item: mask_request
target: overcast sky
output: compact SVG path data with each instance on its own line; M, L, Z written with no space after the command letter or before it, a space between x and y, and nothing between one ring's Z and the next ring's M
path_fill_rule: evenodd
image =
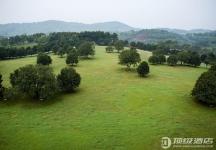
M89 24L93 23L114 21L118 21L124 23L133 27L144 28L165 28L192 29L207 29L216 30L216 0L0 0L0 24L11 23L37 22L41 21L52 20L58 20L70 22L77 22Z

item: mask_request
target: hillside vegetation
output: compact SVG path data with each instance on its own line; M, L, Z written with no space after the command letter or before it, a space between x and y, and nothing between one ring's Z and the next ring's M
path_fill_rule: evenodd
M0 37L5 37L19 35L26 34L28 35L38 33L43 33L48 34L52 32L72 32L91 31L107 31L114 32L118 31L120 32L134 30L139 30L139 29L131 27L123 23L117 22L118 21L100 23L90 24L86 24L74 22L67 22L51 20L49 21L40 22L28 23L21 23L1 24L0 27Z

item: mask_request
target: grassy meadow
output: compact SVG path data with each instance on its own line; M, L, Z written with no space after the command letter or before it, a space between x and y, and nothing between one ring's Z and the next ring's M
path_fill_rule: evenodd
M75 93L68 94L63 92L57 93L49 100L39 101L30 99L26 96L19 96L14 100L0 101L0 149L17 150L21 149L26 150L33 149L37 150L54 149L64 150L65 149L94 149L99 150L104 149L125 150L123 149L134 150L156 150L161 149L161 137L180 138L216 138L216 122L215 118L216 114L216 107L211 107L195 102L191 97L190 92L201 73L207 70L204 65L198 68L190 67L159 65L150 65L150 73L145 77L140 77L134 68L131 72L126 71L126 66L121 66L117 64L118 60L118 53L105 53L105 47L98 47L96 49L96 55L91 59L80 59L78 65L74 67L82 78L80 86ZM3 76L3 86L10 86L9 79L9 74L19 67L28 64L36 64L36 57L27 57L25 58L0 61L0 72ZM61 68L67 67L65 61L66 55L60 59L57 55L51 54L52 60L52 67L56 75L60 73ZM151 53L139 51L142 60L147 60ZM213 146L216 147L216 141ZM182 148L186 150L191 148Z

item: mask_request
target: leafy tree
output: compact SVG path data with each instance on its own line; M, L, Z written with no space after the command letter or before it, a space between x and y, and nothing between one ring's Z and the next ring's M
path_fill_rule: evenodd
M106 49L106 52L111 53L109 52L113 52L114 48L112 46L108 46L104 49Z
M32 50L28 50L27 53L28 55L32 56L34 53L34 51Z
M118 57L119 59L119 64L121 65L125 65L127 66L127 70L130 70L130 66L133 65L135 66L133 67L137 66L137 62L138 64L141 60L139 53L138 54L137 50L130 50L126 49L128 50L123 50Z
M62 90L66 90L68 92L72 92L74 89L75 88L79 86L81 81L81 77L79 73L77 73L75 69L71 68L64 68L60 70L62 71L61 72L58 76L57 74L57 80L58 84Z
M54 45L52 48L52 52L55 54L56 54L59 48L59 46L58 45Z
M33 94L34 97L40 99L48 99L50 98L52 93L56 90L56 81L55 76L52 69L48 66L42 65L27 65L23 67L21 67L18 69L14 70L14 73L11 73L10 76L10 83L11 83L13 87L18 88L18 90L22 93L30 94L31 95Z
M58 52L58 56L63 57L64 53L65 55L65 50L61 47L59 48L57 54Z
M2 75L0 73L0 98L4 97L3 96L4 87L2 85L2 80L3 82L2 77Z
M153 55L165 55L165 51L161 49L157 49L159 50L154 50L153 53Z
M190 55L189 64L195 67L198 66L200 66L201 62L200 56L198 54L194 53L193 53Z
M74 47L70 46L66 49L66 53L68 54L72 51L75 51L76 53L76 49Z
M136 42L132 41L131 43L130 41L130 46L132 47L136 47L137 43L136 45Z
M175 55L170 55L167 59L167 64L173 66L171 65L176 65L178 61L177 56Z
M212 59L214 61L216 57L214 53L213 55L212 51L210 54L209 52L209 55Z
M73 64L77 64L78 62L78 56L76 50L72 51L67 55L66 61L66 64L71 64L73 67Z
M211 104L215 104L216 102L216 71L214 70L212 70L208 69L210 70L201 74L201 75L196 82L196 83L192 91L191 90L191 94L196 100Z
M160 63L161 64L166 62L166 57L164 55L160 54L156 57L158 57L158 63Z
M136 50L136 47L130 47L130 50Z
M38 45L37 49L37 53L41 53L45 52L45 50L43 46L42 45Z
M3 99L7 100L12 99L12 100L16 97L17 93L17 92L16 88L10 87L9 88L5 88L3 92Z
M159 60L158 56L154 55L152 56L150 56L148 60L148 62L153 64L157 64L159 62L158 58Z
M4 60L7 56L8 58L8 53L6 48L2 47L0 47L0 59Z
M122 40L117 40L116 42L115 40L114 46L115 48L118 52L119 54L119 51L124 49L124 44Z
M207 56L204 62L206 65L206 69L207 67L211 62L212 60L212 57L208 56Z
M188 62L189 62L190 57L190 53L189 53L185 51L182 51L177 53L177 59L181 62L181 66L183 62L184 64Z
M39 53L37 56L37 64L47 65L52 64L52 61L51 57L46 54L42 53Z
M206 54L202 54L200 57L201 61L204 62L207 56Z
M146 61L142 61L144 62L141 62L137 69L138 74L142 76L144 76L144 75L149 73L149 66L147 62Z
M95 52L92 46L92 43L90 42L86 42L88 41L84 42L79 46L77 50L78 56L82 57L83 56L87 58L88 58L88 55L94 56L95 54Z

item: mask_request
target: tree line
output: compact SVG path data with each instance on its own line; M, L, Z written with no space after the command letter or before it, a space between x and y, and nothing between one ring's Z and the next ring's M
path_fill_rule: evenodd
M91 31L88 31L84 32L79 32L81 33L73 32L58 32L50 33L50 34L46 36L45 34L41 33L36 34L28 36L24 35L12 37L8 38L9 46L5 47L0 47L0 59L3 60L3 59L18 58L26 57L28 55L32 56L40 52L45 52L49 53L51 51L56 54L56 53L61 55L61 56L66 53L68 54L70 50L74 47L79 47L82 43L86 41L91 42L96 45L113 45L113 44L117 39L118 41L118 36L116 33L110 34L109 32L95 31L89 32ZM15 44L21 44L26 42L30 43L33 42L38 43L38 44L32 47L29 46L25 48L23 47L19 48L15 47Z
M186 51L180 51L176 54L169 55L167 58L165 57L164 52L163 50L155 50L154 52L153 50L153 55L149 57L148 62L154 64L159 64L166 63L170 65L176 65L178 61L179 63L180 61L180 65L194 66L195 67L200 66L201 63L205 63L206 65L206 67L211 64L215 62L216 60L216 55L213 53L204 54L200 55L196 52Z
M45 43L49 43L53 46L54 44L58 44L58 45L63 47L65 44L75 46L79 45L85 41L95 42L98 45L102 45L100 46L107 45L118 39L118 35L115 33L112 34L108 32L98 31L86 31L84 32L53 32L48 35L47 35L43 33L39 33L31 35L20 35L12 36L8 38L4 38L0 39L0 45L5 47L6 46L10 46L17 45L25 43L39 43L43 44Z

